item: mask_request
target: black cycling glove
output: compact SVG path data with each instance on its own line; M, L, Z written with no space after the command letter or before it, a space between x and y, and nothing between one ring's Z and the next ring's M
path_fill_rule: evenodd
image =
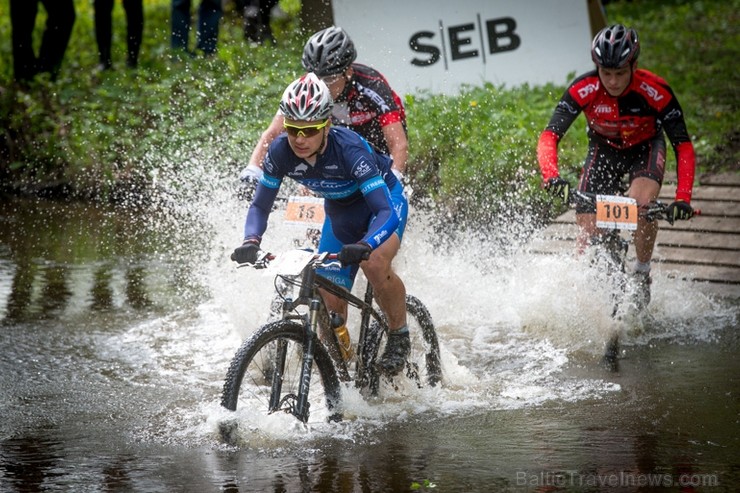
M545 189L552 195L558 197L564 201L568 201L570 192L570 183L566 180L560 177L556 177L548 180L545 185Z
M678 220L687 220L694 216L694 211L692 207L688 202L682 201L675 201L671 204L670 204L666 210L667 219L671 222Z
M247 240L244 244L236 248L230 257L232 261L234 261L240 264L248 263L253 264L257 261L260 249L259 243L255 240Z
M242 171L239 176L239 181L237 193L237 198L251 202L254 196L255 192L263 173L260 167L249 163Z
M358 243L343 245L338 255L338 259L341 263L343 267L360 263L360 262L369 258L372 248L367 243L362 242Z

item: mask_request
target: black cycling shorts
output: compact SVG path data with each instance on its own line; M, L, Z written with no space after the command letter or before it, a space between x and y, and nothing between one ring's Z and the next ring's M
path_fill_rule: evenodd
M579 191L596 194L619 195L625 192L629 185L635 178L644 177L651 179L662 185L665 170L666 152L666 143L662 132L654 138L626 149L618 149L595 139L590 139L588 153L581 174L578 187ZM576 206L576 213L591 213L595 212L594 206L587 204ZM626 175L629 181L625 183Z

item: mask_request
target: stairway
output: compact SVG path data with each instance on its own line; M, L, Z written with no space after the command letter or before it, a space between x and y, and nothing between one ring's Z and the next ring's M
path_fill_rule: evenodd
M701 210L701 214L688 221L678 221L672 226L662 220L653 257L653 268L674 277L689 279L701 284L701 288L714 292L724 297L740 299L740 173L724 173L698 177L693 192L692 207ZM573 251L576 232L575 214L572 209L557 218L534 238L530 247L533 252L547 254ZM667 176L658 198L668 204L674 200L676 178L675 173Z

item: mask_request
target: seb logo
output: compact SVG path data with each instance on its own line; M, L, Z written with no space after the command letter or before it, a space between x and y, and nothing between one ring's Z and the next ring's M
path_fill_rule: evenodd
M444 21L440 19L438 31L419 31L413 34L409 40L409 46L418 56L411 59L411 64L419 67L430 66L443 61L445 70L448 70L448 63L478 57L485 63L486 56L504 52L516 50L521 44L521 39L516 30L517 25L515 19L508 17L490 19L483 21L479 13L474 22L445 26Z

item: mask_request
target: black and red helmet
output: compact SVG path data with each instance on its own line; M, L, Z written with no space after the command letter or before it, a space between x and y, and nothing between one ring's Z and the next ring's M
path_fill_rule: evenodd
M628 28L619 24L604 27L595 37L592 43L591 55L594 62L597 66L604 68L621 68L633 63L638 59L640 48L637 32L633 28Z

